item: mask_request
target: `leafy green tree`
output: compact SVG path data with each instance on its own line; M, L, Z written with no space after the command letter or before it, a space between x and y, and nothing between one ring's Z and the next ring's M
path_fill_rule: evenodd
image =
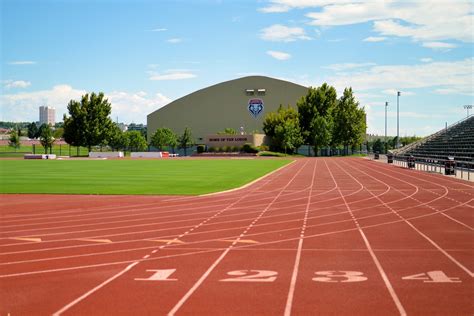
M18 149L20 146L20 138L18 135L17 131L13 129L10 133L9 140L9 146L13 148Z
M141 133L140 131L127 131L125 134L128 139L128 144L130 151L143 151L147 149L147 144L145 139Z
M372 147L373 151L373 152L377 152L382 153L383 149L383 145L381 139L376 139L374 142Z
M86 146L90 151L92 147L103 143L109 136L113 123L109 116L111 112L111 105L101 91L99 94L94 93L83 95L80 101L71 100L67 106L70 117L64 115L64 138L68 144L75 146Z
M50 149L50 151L55 140L53 136L53 133L51 127L47 124L42 124L45 126L41 131L40 137L39 137L41 145L44 147L45 153L47 153L48 149Z
M29 124L27 128L27 136L31 139L37 138L38 136L38 128L35 122L33 122Z
M333 118L334 122L333 127L333 143L339 145L343 145L346 153L348 149L349 145L355 146L361 144L364 138L366 129L365 116L365 112L363 109L359 109L359 103L356 101L351 88L346 88L343 94L335 106Z
M265 116L263 124L263 130L267 136L271 137L272 140L271 149L275 151L293 152L295 150L302 144L303 139L301 133L299 122L298 113L294 108L289 107L285 108L280 105L279 109L275 112L270 112Z
M234 129L232 128L225 128L224 131L219 132L216 134L221 134L236 135L237 133L238 132Z
M187 126L181 136L179 136L178 141L179 148L185 149L184 150L184 154L186 157L187 153L187 148L193 146L194 144L192 137L191 131Z
M291 153L295 151L299 147L303 144L303 140L297 120L285 120L281 124L276 126L275 131L275 137L283 148L285 153L289 152Z
M162 151L164 146L175 147L177 144L177 138L175 134L168 128L158 128L152 136L151 138L150 145L155 147Z
M305 143L313 147L316 155L319 148L323 146L327 146L331 141L332 136L332 132L331 128L332 124L332 113L337 101L337 94L335 88L325 83L319 87L309 89L307 95L301 98L297 103L300 126Z
M114 124L109 135L108 142L109 146L114 150L125 150L129 145L129 139L121 129L115 124Z
M59 139L63 137L64 132L64 128L60 127L59 128L55 128L54 133L53 131L53 136L55 139Z

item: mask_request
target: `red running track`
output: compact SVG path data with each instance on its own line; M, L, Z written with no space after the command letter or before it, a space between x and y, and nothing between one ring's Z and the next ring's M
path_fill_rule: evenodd
M244 189L222 194L196 197L22 195L1 195L0 248L0 315L309 315L326 314L352 315L472 315L474 311L474 266L473 227L474 187L472 183L357 158L301 159Z

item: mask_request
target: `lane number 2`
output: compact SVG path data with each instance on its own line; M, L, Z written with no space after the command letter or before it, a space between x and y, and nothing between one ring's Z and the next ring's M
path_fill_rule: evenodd
M264 270L238 270L234 271L227 272L227 275L235 277L233 277L219 280L222 282L272 282L276 280L278 274L276 271Z

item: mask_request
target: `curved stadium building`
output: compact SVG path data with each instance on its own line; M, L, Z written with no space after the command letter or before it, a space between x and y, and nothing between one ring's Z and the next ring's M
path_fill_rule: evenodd
M201 142L207 135L211 135L230 127L239 132L242 128L247 134L256 131L262 134L262 127L264 118L267 113L276 111L280 105L288 105L295 106L297 101L308 92L308 88L294 83L262 76L249 76L217 84L194 92L174 101L155 111L147 116L148 141L157 128L168 127L180 136L186 127L190 128L195 142Z

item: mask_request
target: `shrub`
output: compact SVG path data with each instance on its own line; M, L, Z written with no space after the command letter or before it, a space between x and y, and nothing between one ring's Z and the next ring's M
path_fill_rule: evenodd
M231 147L231 152L239 152L240 151L240 147L236 146L232 146L234 147Z
M262 145L258 147L259 151L269 151L269 147L266 145Z
M203 153L205 150L205 145L198 145L197 148L197 153Z
M258 156L277 157L286 157L287 155L283 153L267 151L263 151L258 153Z
M208 150L208 152L212 153L216 151L216 148L214 147L209 147Z
M250 144L248 143L247 143L242 146L241 151L245 153L258 153L258 149Z

